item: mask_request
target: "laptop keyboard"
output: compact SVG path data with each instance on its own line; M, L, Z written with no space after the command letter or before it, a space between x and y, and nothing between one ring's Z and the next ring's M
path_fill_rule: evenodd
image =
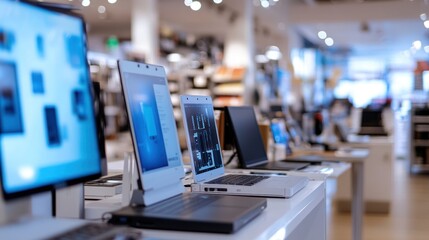
M89 223L61 234L50 238L47 240L60 240L83 239L96 240L125 239L138 239L142 236L140 232L130 228L108 225L110 224L96 223Z
M152 212L170 214L176 215L187 214L195 211L219 199L219 196L213 196L201 194L182 194L181 196L170 199L167 201L156 204L152 206L146 207L145 211Z
M229 174L205 183L208 184L219 184L234 185L251 186L265 179L269 178L269 176L246 175L239 175Z

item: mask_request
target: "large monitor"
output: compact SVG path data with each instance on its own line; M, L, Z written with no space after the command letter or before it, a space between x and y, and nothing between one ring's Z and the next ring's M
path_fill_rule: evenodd
M6 200L94 179L100 176L101 171L99 147L97 137L90 80L86 56L86 39L84 21L79 17L50 10L19 1L0 1L0 180L3 196Z

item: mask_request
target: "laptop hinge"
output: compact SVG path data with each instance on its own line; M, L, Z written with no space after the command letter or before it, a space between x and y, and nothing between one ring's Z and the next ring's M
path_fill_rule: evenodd
M268 160L262 160L264 161L260 161L250 164L245 164L248 166L245 168L250 168L261 165L269 163L268 162Z

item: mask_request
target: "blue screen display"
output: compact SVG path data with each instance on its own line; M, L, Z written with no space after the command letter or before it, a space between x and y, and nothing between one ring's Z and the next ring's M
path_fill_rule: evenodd
M147 75L125 72L122 78L124 89L126 93L129 110L129 117L132 118L132 129L135 140L134 144L140 161L143 173L155 170L178 166L181 164L181 156L173 112L170 95L165 78Z
M28 191L52 185L60 185L66 181L74 180L100 173L101 169L90 87L90 79L86 62L85 33L82 19L51 11L15 1L0 1L0 150L1 184L5 195Z

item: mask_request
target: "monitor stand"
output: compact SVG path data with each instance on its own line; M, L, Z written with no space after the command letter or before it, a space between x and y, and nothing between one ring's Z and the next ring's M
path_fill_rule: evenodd
M31 199L29 198L25 198L8 202L3 201L2 193L0 191L0 226L14 222L25 217L27 217L31 215Z

